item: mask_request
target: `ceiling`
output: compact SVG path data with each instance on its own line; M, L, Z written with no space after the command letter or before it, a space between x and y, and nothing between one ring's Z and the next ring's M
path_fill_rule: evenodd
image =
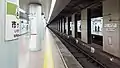
M81 12L81 10L83 10L85 8L90 8L91 10L91 14L94 16L99 14L100 16L101 11L101 7L102 9L101 4L102 0L71 0L67 6L56 16L54 20L53 20L50 22L56 21L62 18L71 16L73 13L79 14L76 16L80 16ZM96 7L95 8L95 6L96 6ZM96 13L95 14L95 12L96 12Z
M51 1L53 0L21 0L19 1L20 3L20 8L28 12L30 10L28 10L30 2L31 3L35 3L43 5L42 6L42 12L46 13L45 14L45 17L48 17L51 4Z
M49 22L51 22L61 19L59 18L67 17L68 15L68 17L72 15L74 13L78 14L78 16L81 16L79 14L81 14L81 10L85 8L88 8L89 6L99 6L99 5L102 0L56 0L56 3L54 8ZM21 8L28 12L28 8L30 3L37 3L42 4L42 11L45 15L46 21L48 19L51 5L52 0L20 0L20 8ZM97 8L95 7L91 9L91 12L94 14L98 15L100 13L94 13L97 12L101 11L101 5L98 9L98 7ZM93 10L96 9L98 10Z
M22 0L18 1L20 2L20 8L28 12L29 4L32 3L37 3L42 4L42 11L45 15L46 21L48 19L51 5L52 0ZM56 0L56 3L53 11L51 16L50 21L52 21L64 8L70 1L71 0Z

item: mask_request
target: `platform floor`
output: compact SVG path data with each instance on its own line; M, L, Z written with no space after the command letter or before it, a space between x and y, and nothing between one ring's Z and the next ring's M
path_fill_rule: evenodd
M65 68L65 67L61 58L57 47L55 46L57 45L54 41L54 39L50 32L50 31L47 27L46 30L44 37L45 35L45 39L42 41L41 50L36 52L33 52L29 50L29 47L28 42L30 41L25 41L28 40L28 37L25 36L26 40L23 40L22 38L20 39L22 44L21 44L20 48L19 61L19 68Z

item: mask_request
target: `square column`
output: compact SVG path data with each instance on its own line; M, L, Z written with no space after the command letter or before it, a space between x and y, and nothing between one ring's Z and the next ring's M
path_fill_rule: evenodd
M68 17L66 17L66 21L65 25L66 29L65 27L66 33L68 36Z
M78 29L77 22L77 14L75 14L75 38L77 38L77 27Z
M118 0L106 0L104 1L103 2L103 50L115 56L120 57L120 1Z
M75 37L75 14L73 14L72 17L72 37Z
M71 34L70 29L70 27L71 17L68 17L68 35L70 35Z
M59 20L60 28L60 33L61 31L61 20Z
M62 20L62 33L64 33L64 17Z
M66 33L66 29L65 31L66 25L66 18L64 18L64 33Z
M91 42L91 24L90 11L89 9L84 9L83 11L82 9L81 16L81 40L86 43L90 44Z
M57 31L59 29L59 25L57 20L56 22L57 26Z
M60 20L61 28L61 33L62 31L62 19Z
M60 31L60 21L58 21L59 26L58 30Z

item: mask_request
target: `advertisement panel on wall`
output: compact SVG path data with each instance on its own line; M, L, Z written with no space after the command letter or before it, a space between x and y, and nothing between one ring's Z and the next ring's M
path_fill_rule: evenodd
M78 21L77 22L77 32L81 32L81 20L80 20Z
M24 34L28 32L29 26L28 28L29 25L26 19L20 19L20 34Z
M5 40L11 40L18 39L20 30L20 26L19 17L18 5L16 4L18 4L17 0L7 0L6 5L6 16L5 29Z
M103 22L103 17L99 17L95 18L91 18L91 33L94 34L98 35L102 35Z
M72 28L73 24L74 23L70 22L70 31L72 31Z

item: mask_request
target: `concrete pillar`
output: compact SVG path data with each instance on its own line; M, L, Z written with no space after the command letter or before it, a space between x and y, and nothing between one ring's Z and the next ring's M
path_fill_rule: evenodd
M70 21L71 17L68 17L68 35L70 35L70 25L71 19Z
M103 2L103 24L104 22L103 27L103 50L109 53L118 57L120 57L120 1L118 0L106 0L104 1Z
M66 28L66 33L68 36L68 17L66 17L66 24L65 22L66 27L65 30Z
M60 20L58 21L59 25L59 32L60 30Z
M87 9L85 9L81 11L81 40L86 43L88 43L87 30Z
M62 20L62 33L64 33L64 17Z
M41 49L41 48L40 45L41 47L41 43L43 39L44 38L42 38L44 34L43 33L44 25L42 21L41 12L41 5L34 4L30 4L29 6L30 16L31 20L30 18L31 28L31 33L30 46L29 47L31 51L37 51Z
M59 19L57 23L58 23L58 32L60 28Z
M59 24L57 20L56 24L57 22L57 30L59 30Z
M83 11L82 9L81 16L81 40L84 42L89 44L90 42L91 44L91 22L90 18L91 20L90 15L90 10L86 9L84 9Z
M75 27L74 25L75 29L75 38L77 38L77 26L78 28L77 23L77 15L75 15Z
M72 37L75 37L75 14L73 14L72 17Z
M62 20L60 18L60 32L62 32Z
M61 20L61 34L63 31L63 23L61 18L60 22Z
M59 21L60 33L61 31L61 20L59 20Z
M64 18L64 34L66 32L65 27L66 29L66 18Z

